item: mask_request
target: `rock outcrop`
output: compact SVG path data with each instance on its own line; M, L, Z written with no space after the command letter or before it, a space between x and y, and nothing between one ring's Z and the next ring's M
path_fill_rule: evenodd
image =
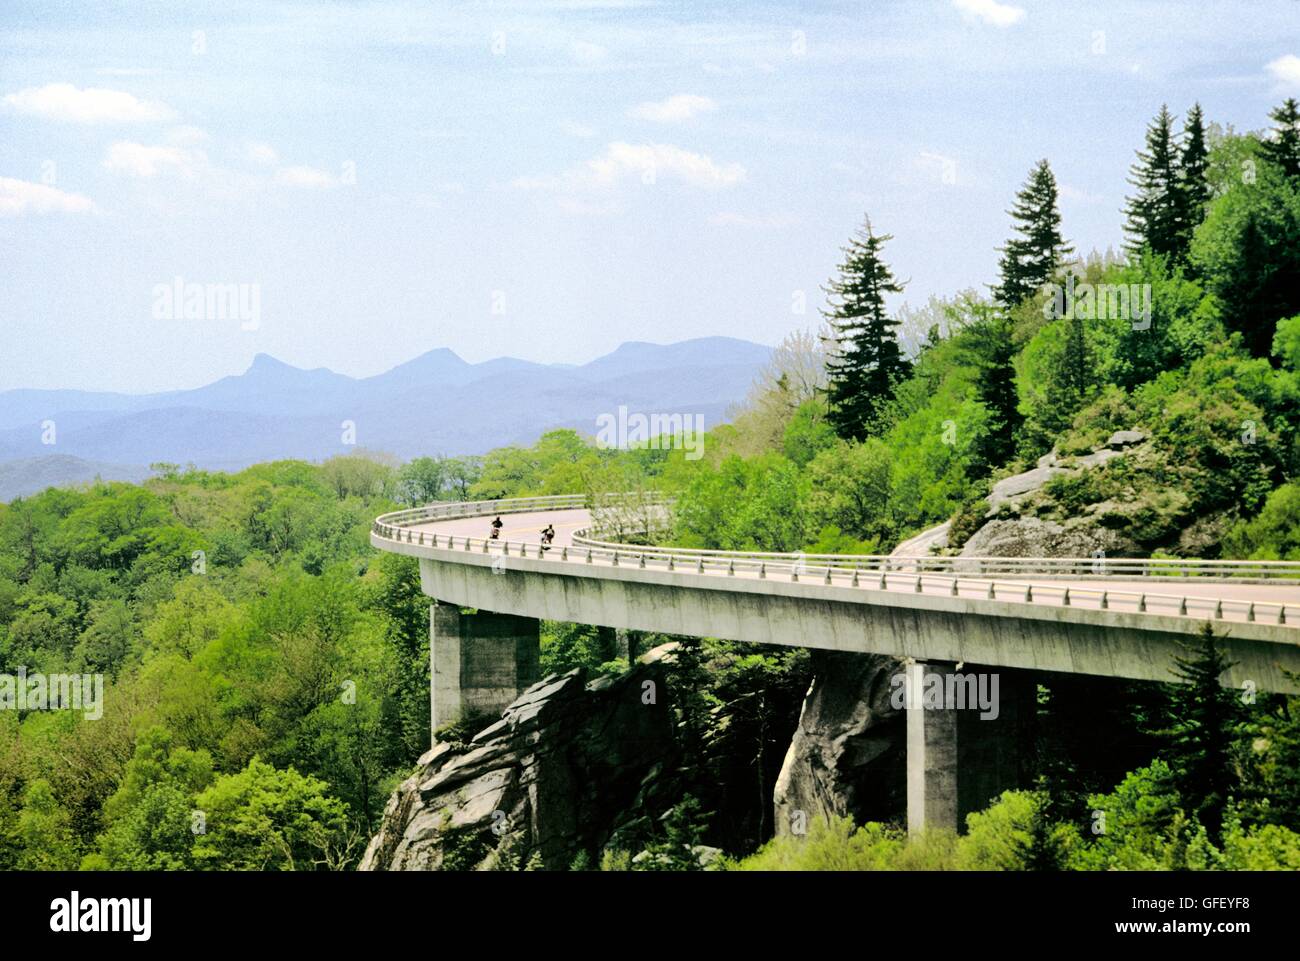
M856 822L900 820L906 813L905 713L891 706L891 679L902 670L902 661L888 656L812 651L814 678L804 702L798 726L774 790L775 824L777 834L788 834L817 819L848 815Z
M891 553L891 555L911 557L925 557L943 550L948 546L951 526L951 521L946 521L941 524L927 529L912 537L899 543Z
M1090 557L1099 553L1109 556L1134 556L1145 552L1128 533L1125 512L1133 507L1101 501L1089 504L1077 514L1062 509L1047 493L1048 483L1058 478L1077 478L1122 457L1141 457L1148 437L1138 430L1115 431L1104 444L1086 454L1064 457L1053 451L1040 458L1033 469L996 481L989 494L985 523L962 544L959 557Z
M624 676L587 679L580 670L548 677L529 688L503 712L501 719L477 733L467 745L437 744L419 760L418 772L401 784L387 804L378 834L369 843L359 870L434 870L568 868L577 852L598 853L621 823L638 815L657 772L674 754L673 722L663 687L663 650L655 651Z
M1135 543L1118 531L1100 526L1090 518L1072 518L1062 521L1032 517L991 519L968 539L959 556L964 557L1090 557L1099 552L1109 557L1133 556L1141 552Z

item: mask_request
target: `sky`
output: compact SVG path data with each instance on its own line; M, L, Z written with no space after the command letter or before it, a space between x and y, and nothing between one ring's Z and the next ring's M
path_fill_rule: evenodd
M1079 251L1119 247L1127 172L1148 122L1164 102L1179 116L1199 100L1208 119L1241 130L1265 128L1269 109L1300 90L1300 2L1065 2L952 0L830 2L574 0L462 3L244 2L156 4L3 0L0 14L0 386L135 391L189 388L244 370L258 353L356 376L374 375L434 347L449 347L471 362L507 355L543 362L584 363L631 339L662 343L715 334L774 344L792 330L814 327L842 246L868 215L876 231L893 235L884 253L905 288L893 308L993 282L1013 196L1038 158L1048 157L1059 181L1065 234Z

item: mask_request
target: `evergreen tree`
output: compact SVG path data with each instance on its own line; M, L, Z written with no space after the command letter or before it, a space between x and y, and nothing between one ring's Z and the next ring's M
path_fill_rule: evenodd
M1128 201L1126 208L1127 221L1125 229L1130 238L1128 249L1136 254L1145 246L1154 252L1180 261L1185 257L1184 234L1181 225L1184 208L1179 174L1178 149L1172 130L1172 118L1166 106L1162 105L1160 112L1148 128L1145 150L1137 153L1138 160L1131 169L1130 183L1137 187L1137 194Z
M1210 187L1208 178L1209 156L1202 111L1198 102L1189 110L1183 133L1183 141L1179 161L1179 198L1180 202L1179 223L1179 259L1184 261L1190 248L1193 233L1204 219L1210 195Z
M1245 719L1245 712L1237 692L1221 685L1221 677L1232 665L1218 647L1212 624L1206 622L1197 645L1188 645L1188 654L1175 658L1175 674L1185 683L1174 685L1171 691L1169 712L1171 723L1165 734L1168 741L1168 759L1172 782L1191 814L1196 815L1213 841L1218 839L1225 807L1230 795L1239 791L1239 780L1234 763L1235 750Z
M696 849L702 844L707 826L708 816L697 799L687 792L678 804L665 813L661 820L663 830L662 839L648 845L646 849L648 855L640 869L654 871L699 871L702 866Z
M1012 319L1004 312L991 312L980 321L978 348L980 372L976 387L976 397L989 413L987 431L976 443L977 473L986 473L1007 463L1015 453L1015 436L1024 418L1019 410L1014 360L1019 348L1014 336Z
M1077 399L1080 405L1086 400L1096 380L1093 370L1084 318L1076 311L1069 320L1063 352L1060 357L1061 381Z
M892 399L896 385L910 374L911 364L903 355L896 335L897 320L887 316L883 295L903 290L881 257L881 249L892 235L874 235L869 219L844 250L845 258L839 268L840 276L826 288L831 309L824 313L833 327L836 350L827 362L829 418L840 438L861 440L879 430L885 405Z
M1051 802L1045 795L1038 793L1033 800L1033 811L1029 826L1029 838L1019 846L1019 856L1025 870L1034 871L1059 871L1062 867L1062 852L1056 838L1053 821L1050 816Z
M1273 164L1263 164L1256 182L1233 189L1216 199L1194 241L1192 255L1201 283L1215 298L1225 327L1242 333L1247 347L1255 357L1269 357L1278 322L1300 312L1300 179L1288 179Z
M1147 763L1163 744L1158 730L1166 725L1167 699L1161 686L1089 675L1053 674L1040 678L1037 721L1034 729L1036 768L1039 773L1037 787L1047 798L1044 813L1048 821L1087 824L1092 809L1087 805L1088 795L1107 792L1132 771Z
M1254 793L1267 800L1262 812L1266 821L1294 828L1300 825L1300 697L1277 697L1272 698L1272 708L1265 716L1259 732L1267 746L1258 772L1254 772L1258 779ZM1289 675L1293 681L1300 681L1300 676Z
M1047 159L1042 159L1035 165L1009 213L1015 222L1014 228L1017 234L1000 249L1002 256L999 264L1001 276L1000 284L993 289L995 299L1007 309L1014 307L1034 294L1051 279L1064 257L1073 251L1062 238L1056 181Z
M1289 178L1300 178L1300 107L1295 98L1287 98L1282 105L1272 111L1269 116L1274 122L1273 131L1275 137L1262 141L1261 152L1268 161L1275 165Z

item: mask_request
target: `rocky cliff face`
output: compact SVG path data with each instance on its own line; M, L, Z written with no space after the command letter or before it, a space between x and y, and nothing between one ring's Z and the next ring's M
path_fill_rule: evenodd
M1050 483L1059 479L1086 482L1085 475L1123 457L1138 461L1146 455L1147 437L1139 431L1117 431L1101 446L1086 454L1064 458L1053 451L1040 458L1033 469L1003 479L994 485L989 496L985 523L961 545L960 557L1088 557L1100 552L1108 556L1135 556L1145 552L1132 535L1132 514L1143 506L1131 500L1121 502L1099 495L1079 507L1065 506L1051 495Z
M619 679L603 676L589 680L579 671L547 677L526 691L506 709L500 720L476 734L467 745L437 744L420 759L418 772L399 787L386 807L379 833L372 839L360 864L360 870L443 870L544 868L567 869L577 851L597 854L621 824L639 816L659 770L674 754L673 724L663 685L665 651L653 652Z
M903 661L881 656L813 652L813 681L804 702L797 731L792 739L774 793L776 832L789 834L794 824L832 816L851 816L855 822L901 820L906 810L905 715L890 705L890 679L903 669ZM1141 461L1149 446L1145 435L1137 431L1118 431L1093 451L1070 457L1047 454L1031 470L999 480L990 493L983 523L959 551L963 557L1018 556L1088 557L1099 551L1109 556L1131 556L1139 552L1126 516L1136 505L1094 495L1073 514L1054 498L1049 484L1056 479L1085 480L1106 465L1123 458ZM948 549L952 524L947 522L900 543L893 555L915 556Z
M902 662L892 657L815 651L812 660L814 676L774 792L776 833L789 834L816 819L849 815L857 822L899 820L906 810L905 714L890 705L891 678L902 669Z

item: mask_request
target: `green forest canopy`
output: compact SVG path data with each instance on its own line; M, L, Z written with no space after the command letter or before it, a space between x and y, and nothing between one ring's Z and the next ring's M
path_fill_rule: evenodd
M429 743L427 603L411 560L370 550L366 534L377 513L434 500L648 489L676 496L671 540L693 548L884 552L909 535L953 517L956 542L979 522L989 484L1054 449L1065 455L1091 450L1116 429L1142 429L1154 451L1140 466L1116 462L1052 493L1063 516L1110 497L1135 505L1117 521L1145 551L1178 553L1178 533L1197 519L1214 518L1225 535L1202 549L1231 557L1300 559L1300 161L1295 104L1275 110L1273 135L1235 134L1190 114L1181 136L1163 110L1138 157L1129 212L1129 255L1069 259L1048 162L1036 165L1012 212L1016 223L991 297L969 291L894 320L881 313L879 297L892 287L882 235L869 234L845 261L822 337L792 333L732 420L710 431L698 462L663 442L615 452L569 429L480 457L422 457L402 465L361 451L316 465L282 460L231 474L159 465L149 482L48 491L0 506L0 671L104 673L112 709L94 724L65 713L0 711L0 868L330 869L354 864L389 794ZM1089 725L1143 731L1143 754L1120 770L1080 748L1068 770L1042 766L1039 792L1008 795L977 818L967 838L908 842L890 826L829 824L805 842L773 841L752 866L1298 867L1300 703L1268 696L1246 713L1217 711L1218 729L1188 736L1213 701L1215 685L1194 685L1154 699L1128 691L1090 702ZM806 663L706 642L714 673L698 681L712 692L782 689L785 725L806 679ZM1042 279L1150 290L1145 323L1097 309L1057 310ZM581 626L546 625L546 666L618 667ZM855 349L854 337L896 338L902 320L918 329L913 350ZM1069 698L1061 690L1044 693L1058 739L1068 737ZM745 855L771 835L767 816L761 815L728 853ZM1098 807L1111 812L1111 829L1097 836L1083 826ZM1209 647L1189 661L1188 673L1215 663ZM1223 758L1210 790L1204 757Z

